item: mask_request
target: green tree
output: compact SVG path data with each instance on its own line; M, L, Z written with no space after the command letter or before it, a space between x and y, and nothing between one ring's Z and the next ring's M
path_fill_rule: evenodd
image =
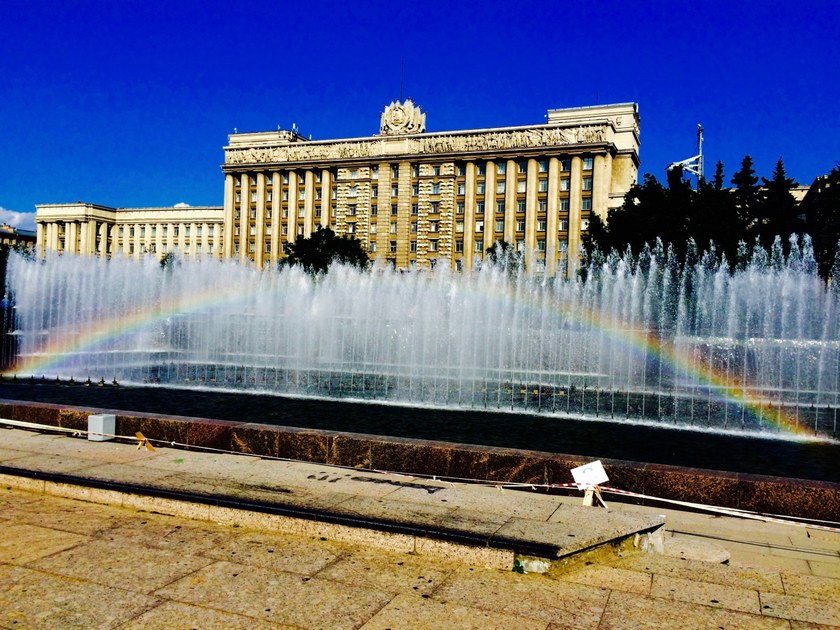
M731 264L737 259L738 242L746 236L745 226L737 210L733 194L724 187L724 171L722 162L717 161L714 177L709 181L702 180L698 185L696 196L695 210L691 217L688 232L695 240L702 251L708 248L711 242L715 243L718 252L724 253Z
M320 228L308 238L300 238L286 246L286 257L279 262L280 266L302 266L306 272L314 274L326 273L332 263L337 263L351 265L363 270L368 268L370 263L368 255L361 242L354 238L347 236L338 237L330 228Z
M833 168L828 174L818 177L812 184L808 193L801 204L800 211L805 215L805 230L811 237L819 272L823 278L828 278L831 274L834 287L840 286L840 278L832 275L832 270L833 265L840 246L840 165Z
M758 213L761 202L761 196L759 180L755 173L751 156L746 155L742 161L740 170L735 173L731 181L735 188L733 192L736 209L740 221L752 236L758 235L759 219Z
M522 268L524 264L522 253L516 250L514 246L504 240L497 240L491 247L486 250L486 259L489 264L505 270L511 276L516 275Z
M801 234L805 226L803 221L799 217L799 207L791 192L798 184L791 178L787 177L781 157L777 162L771 179L762 178L764 186L758 212L759 223L758 230L758 235L765 246L769 245L777 235L781 237L783 244L787 244L789 238L792 233Z

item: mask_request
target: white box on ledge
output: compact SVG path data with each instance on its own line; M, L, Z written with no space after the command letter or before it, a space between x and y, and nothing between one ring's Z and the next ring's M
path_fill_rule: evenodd
M115 415L111 414L102 414L98 415L92 415L88 416L88 441L107 441L115 439L111 436L115 435Z

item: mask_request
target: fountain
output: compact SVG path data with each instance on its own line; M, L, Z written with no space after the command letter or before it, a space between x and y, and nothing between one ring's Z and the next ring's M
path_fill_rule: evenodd
M836 437L840 395L840 294L819 280L808 238L793 240L786 258L778 242L771 257L758 248L734 273L711 252L682 266L660 244L635 257L614 255L594 262L576 280L530 278L489 266L466 275L447 271L401 273L382 268L366 274L339 266L315 280L297 269L259 271L250 266L207 259L179 262L164 269L152 256L140 261L64 256L38 262L11 257L7 283L16 305L17 364L7 373L26 376L266 393L430 407L511 412L762 435Z

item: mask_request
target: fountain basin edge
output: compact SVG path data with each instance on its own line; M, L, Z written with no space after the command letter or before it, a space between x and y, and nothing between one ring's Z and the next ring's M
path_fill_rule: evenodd
M275 457L332 465L460 479L472 479L514 483L552 484L571 483L570 469L596 458L575 455L315 429L307 429L252 423L0 399L0 417L81 431L87 430L87 415L112 412L116 417L116 434L130 437L139 431L148 439L199 448L210 448L266 457ZM769 476L610 459L601 459L610 478L609 486L654 497L733 508L771 514L832 521L840 521L840 484L823 481ZM657 505L655 501L608 495L607 500Z

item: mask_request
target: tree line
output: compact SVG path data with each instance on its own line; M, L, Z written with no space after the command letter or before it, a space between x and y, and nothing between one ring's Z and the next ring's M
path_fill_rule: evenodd
M719 160L711 180L701 178L694 190L680 167L669 171L664 185L654 176L646 173L641 184L632 186L621 206L609 211L606 224L596 215L591 216L585 247L590 256L595 249L603 252L631 250L639 253L646 244L652 245L658 238L673 245L679 258L684 260L690 238L704 251L713 242L718 254L725 254L727 261L734 267L744 243L751 249L756 245L770 250L777 235L781 236L783 245L788 248L790 234L807 234L811 236L820 274L825 278L830 274L840 237L840 166L836 166L829 174L818 179L805 201L800 205L791 192L800 184L787 176L783 162L779 158L770 178L757 177L751 156L747 155L730 181L731 187L726 186L723 165Z

